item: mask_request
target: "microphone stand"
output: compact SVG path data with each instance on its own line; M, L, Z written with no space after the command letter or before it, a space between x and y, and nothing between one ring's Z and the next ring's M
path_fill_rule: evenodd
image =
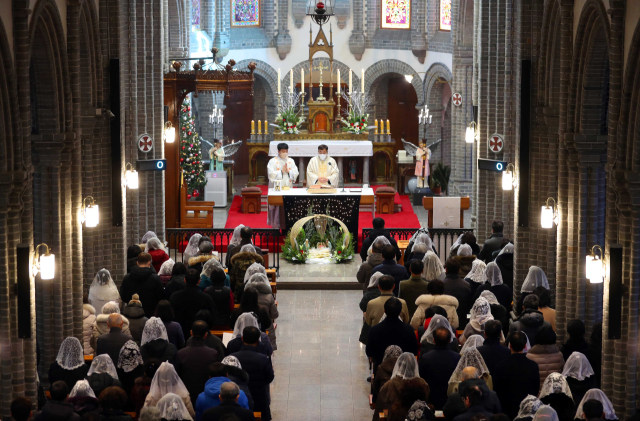
M343 187L342 192L346 192L345 187L345 179L343 174L342 179L343 183Z

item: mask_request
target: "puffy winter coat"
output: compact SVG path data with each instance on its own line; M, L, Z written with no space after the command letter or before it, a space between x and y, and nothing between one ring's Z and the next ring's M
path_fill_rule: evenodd
M424 323L425 317L425 311L432 306L441 306L447 313L447 317L453 329L457 328L459 324L458 314L457 316L458 301L455 297L448 295L428 295L426 294L421 296L416 300L416 304L418 307L410 323L415 330Z
M215 258L215 256L211 255L201 255L189 258L188 263L189 269L193 269L201 273L204 265L207 261L213 258Z
M169 260L169 256L167 254L164 250L158 250L160 249L156 250L150 250L149 253L151 255L152 259L152 265L157 273L160 269L162 265L165 261Z
M564 358L557 345L534 345L527 353L527 357L538 364L540 376L540 384L541 388L546 378L551 374L556 372L561 373L563 369L565 362Z
M518 320L509 326L509 330L510 334L517 331L523 331L527 336L532 347L536 345L535 338L537 332L544 326L550 326L550 324L544 320L542 313L536 310L526 309L522 314Z
M130 333L134 341L140 346L143 329L145 324L148 319L145 315L144 310L141 304L135 303L130 303L125 306L122 311L122 315L127 317L129 321L129 327Z
M368 256L365 262L362 263L359 268L356 277L359 283L363 284L363 293L367 289L369 284L373 269L375 267L381 264L385 260L380 253L376 253Z
M458 261L459 265L460 263L459 277L464 279L472 268L472 262L477 259L475 255L467 256L461 256L457 255L452 259Z
M279 314L275 300L270 286L269 286L264 283L260 283L254 286L259 294L258 301L259 305L267 310L270 318L272 322L268 329L268 335L272 346L275 351L277 349L276 338L275 326L273 321L279 317Z
M89 304L83 304L83 341L84 355L93 355L94 350L91 344L91 339L93 330L93 326L96 319L95 310L93 306Z
M110 329L107 324L109 314L99 314L96 319L93 325L93 329L91 339L91 345L94 350L96 348L97 340L100 336L110 332ZM129 320L124 316L122 316L123 322L122 333L131 336L131 333L129 327Z
M242 295L244 291L244 277L247 269L252 263L257 263L264 265L264 258L256 253L248 252L241 252L234 255L231 259L231 266L229 269L230 282L231 288L234 293L234 298L238 304L241 300Z

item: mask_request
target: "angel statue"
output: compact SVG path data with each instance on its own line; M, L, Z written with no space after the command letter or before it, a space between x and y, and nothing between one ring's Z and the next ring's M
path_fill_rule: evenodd
M213 144L201 138L201 139L212 147L209 149L210 163L210 171L224 171L223 165L224 159L233 155L238 151L243 141L229 143L231 144L223 145L223 140L215 140Z
M419 147L402 139L403 144L407 155L416 157L415 175L417 176L417 187L421 188L425 186L425 180L430 174L429 163L432 153L430 148L438 144L441 140L441 139L427 146L425 144L422 140L419 143Z

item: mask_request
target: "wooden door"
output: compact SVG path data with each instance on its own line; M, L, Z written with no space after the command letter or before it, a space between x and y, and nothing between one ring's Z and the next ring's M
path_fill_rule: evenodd
M314 126L314 131L317 133L326 133L327 131L327 126L328 122L327 115L323 113L318 113L314 118L315 128Z
M226 109L224 112L225 118L224 120L223 133L229 140L244 141L239 150L232 158L235 162L235 175L249 174L248 150L247 141L251 133L251 122L253 114L253 100L248 92L231 92L231 97L225 100Z
M412 84L407 82L404 77L389 78L388 93L388 116L391 126L391 137L395 140L394 155L399 150L403 150L401 139L402 138L417 145L419 138L419 123L418 121L419 111L415 108L417 104L417 95Z

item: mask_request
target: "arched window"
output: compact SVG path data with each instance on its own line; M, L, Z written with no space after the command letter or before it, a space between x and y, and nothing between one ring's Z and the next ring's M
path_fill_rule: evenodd
M200 29L200 16L201 4L201 0L191 0L191 24L193 29L198 30Z
M445 31L451 31L451 19L452 15L451 8L451 0L440 0L440 11L439 16L440 26L440 30Z
M410 29L410 14L411 0L382 0L381 8L382 12L381 27L384 29Z

